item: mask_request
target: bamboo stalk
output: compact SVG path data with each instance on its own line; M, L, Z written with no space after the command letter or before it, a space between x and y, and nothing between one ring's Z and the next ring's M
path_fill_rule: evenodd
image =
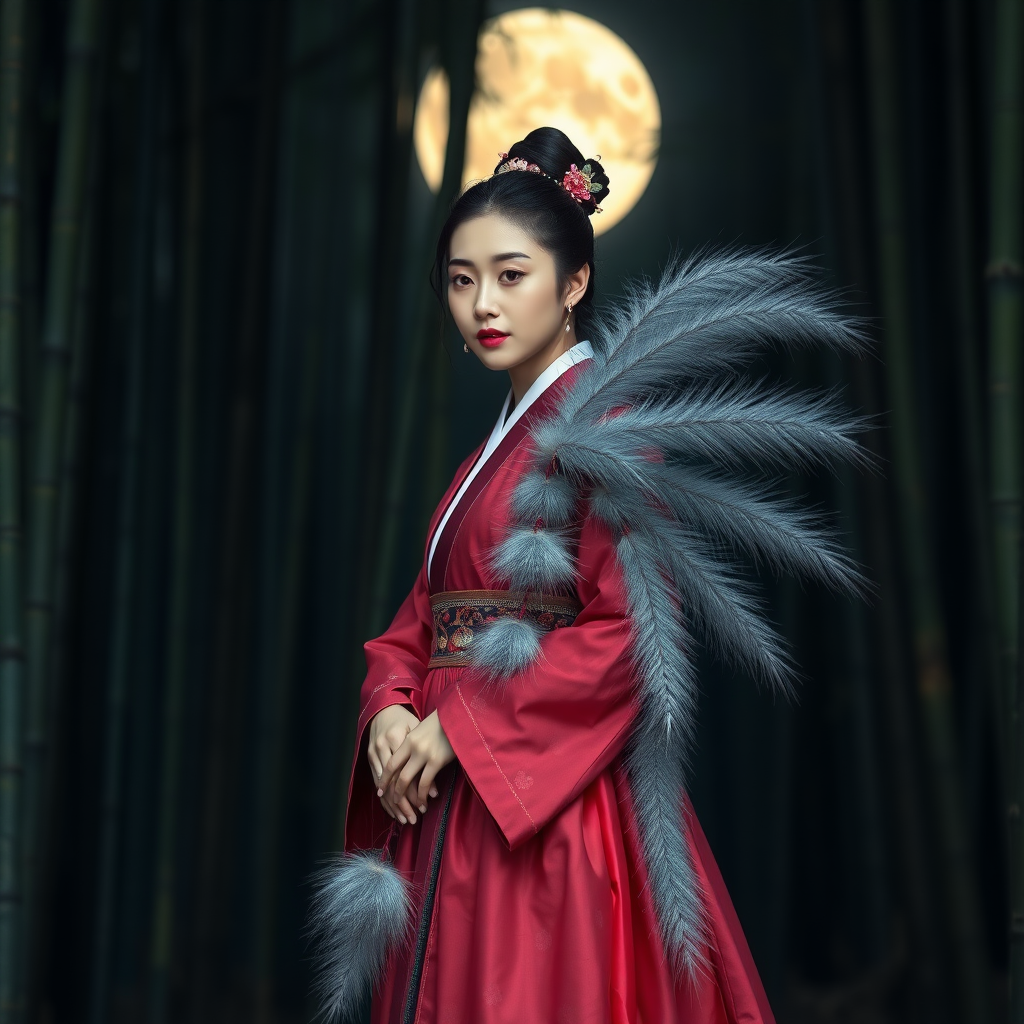
M933 844L925 820L926 800L905 638L905 606L895 572L897 563L895 529L888 497L879 478L869 474L859 482L857 497L869 570L878 587L879 603L867 624L878 656L879 679L876 692L879 704L885 775L893 784L881 790L894 831L899 884L893 888L894 911L907 919L913 953L910 962L913 998L922 1019L942 1024L953 1022L952 976L945 963L945 946L940 933L938 885L931 869ZM835 196L832 206L842 244L843 278L864 287L871 277L868 268L868 204L865 185L867 164L859 117L862 76L859 72L857 17L843 0L831 0L814 6L819 17L820 43L831 89L829 127L832 134L833 156L825 183L834 184ZM881 397L878 365L858 360L849 367L858 401L868 414L879 415L885 405ZM888 432L876 432L867 438L868 445L887 463Z
M250 805L257 809L246 826L253 863L252 922L247 953L255 983L254 1019L259 1024L267 1024L274 1019L274 956L280 894L276 886L280 844L283 795L282 776L286 771L290 710L288 679L294 660L293 639L299 601L309 494L309 454L315 358L311 358L320 341L310 306L316 286L325 270L321 219L313 224L312 239L297 224L293 229L302 240L302 252L285 260L296 265L274 297L275 304L286 308L292 283L301 280L306 315L277 312L268 342L269 351L265 393L266 425L261 478L257 649L254 693L255 719ZM280 206L291 208L295 191L315 208L319 195L311 178L316 159L299 146L310 82L289 83L281 117L280 145L292 154L278 192ZM304 27L299 20L291 22L289 37L300 36ZM304 339L297 353L295 341L299 334ZM295 404L294 423L288 409ZM294 174L304 171L296 186ZM295 403L289 400L299 384Z
M124 756L121 839L112 964L113 985L110 1000L114 1019L146 1020L146 1000L150 992L146 939L152 930L159 819L163 808L155 796L160 793L161 713L167 655L163 625L165 563L173 529L167 496L173 477L172 427L177 423L173 411L174 389L166 384L173 379L176 350L174 330L179 318L169 315L175 304L167 275L156 273L153 278L143 393L147 396L140 422L141 445L146 457L140 467L133 586L137 598L128 657L131 683L127 702ZM149 264L155 268L170 266L172 241L168 222L175 176L166 168L172 157L161 144L153 201L153 250ZM122 237L130 254L134 214L131 203L121 205L125 224ZM126 157L118 165L127 167L130 180L138 173L131 159L137 139L129 136ZM122 117L134 113L135 102L119 104ZM174 124L174 108L170 108L165 123ZM161 109L169 98L161 86Z
M279 145L292 156L284 164L278 193L283 233L277 280L266 392L266 428L262 479L257 666L255 692L254 764L250 805L258 809L250 823L254 889L251 905L256 913L249 952L256 980L256 1022L274 1020L276 956L285 896L279 885L285 818L285 784L295 691L291 685L297 665L300 618L304 597L302 586L307 567L313 476L314 435L317 423L324 341L319 305L331 291L332 224L324 214L336 197L332 164L345 155L324 150L322 134L317 130L327 107L337 116L335 105L321 95L321 76L288 80ZM289 34L292 53L299 53L310 33L310 11L295 10ZM333 465L329 475L344 471ZM346 249L358 248L347 239Z
M901 642L907 626L894 569L898 562L898 546L885 495L878 483L870 482L865 486L864 519L869 549L873 554L871 569L881 597L874 621L875 644L881 653L882 677L879 690L886 754L885 775L893 781L890 797L901 869L900 889L906 898L914 952L911 963L922 1007L922 1019L942 1024L958 1020L951 977L945 960L937 882L929 870L934 858L927 821L928 811L927 789L917 733L913 697L908 680L913 674ZM868 391L867 372L861 374L860 391Z
M258 767L256 773L258 804L263 810L256 838L256 904L260 909L256 933L256 959L258 986L256 1024L271 1024L273 1017L273 955L275 950L278 894L276 888L282 827L288 731L291 718L289 686L296 659L302 576L306 560L309 510L311 494L313 434L321 349L321 329L315 325L308 325L304 347L302 381L294 446L290 460L292 471L286 494L291 495L286 519L284 572L281 576L278 622L272 631L275 638L260 696Z
M942 612L938 604L938 588L931 556L930 528L914 388L904 215L896 64L889 0L870 0L865 7L877 202L881 297L885 326L885 366L892 411L893 476L913 630L916 674L939 839L947 923L951 933L962 1019L982 1024L991 1020L991 980L986 956L980 902L973 862L951 697L952 685Z
M1005 780L1006 749L1004 721L1005 693L999 682L994 629L992 541L987 503L988 492L982 387L978 358L982 350L976 256L973 235L973 201L975 185L971 162L971 137L966 43L967 17L964 0L946 0L944 25L948 73L949 177L951 222L949 251L952 269L960 411L960 436L965 456L963 461L970 556L967 562L973 574L968 613L971 618L967 636L972 637L970 694L977 699L987 697ZM968 780L980 777L979 744L972 744L977 756L967 759ZM985 715L978 715L975 729L983 729Z
M332 326L323 350L315 473L317 484L316 584L313 592L318 621L339 623L339 630L321 634L318 646L318 676L316 758L310 770L316 824L311 844L311 857L319 857L333 839L344 742L337 724L343 721L342 706L350 706L352 687L338 685L346 676L353 639L348 615L351 583L360 562L361 549L351 542L360 526L363 506L351 500L350 482L358 477L362 447L347 442L363 428L365 367L369 346L364 344L364 335L352 330L368 299L358 276L371 268L359 257L369 220L353 223L344 196L331 189L326 227L332 241L325 255L328 281L346 280L345 291L329 286L319 298L320 308ZM350 60L336 54L334 67L323 71L322 116L349 120L364 100L348 86ZM347 173L349 195L367 186L374 168L364 167L355 179L344 136L336 134L333 144L325 149L318 141L318 162L328 183ZM296 52L292 63L305 61L305 54ZM340 10L334 16L338 23L348 20ZM308 1014L316 1013L311 991Z
M378 288L371 292L372 330L364 374L368 384L358 418L369 439L355 472L362 483L365 496L356 529L365 541L356 558L359 591L367 592L379 579L378 556L392 442L396 430L393 395L403 378L396 372L395 360L388 356L389 340L395 338L394 319L400 308L408 309L408 295L398 305ZM398 52L393 64L382 57L378 64L383 73L380 83L381 113L378 120L383 136L380 145L382 166L389 168L389 176L377 185L377 210L373 230L374 243L382 253L395 233L408 230L407 197L412 149L412 128L397 115L403 104L403 90L408 90L411 104L419 56L428 41L420 35L439 24L441 0L422 5L405 0L400 5L392 4L392 21L402 27L398 35ZM331 805L332 846L341 847L345 804L355 739L348 725L356 718L359 686L348 687L342 704L339 797ZM361 645L380 615L363 606L353 615L349 647L352 652L348 674L353 681L361 679L365 669ZM387 53L392 35L383 33L380 43L382 56ZM398 362L408 367L410 352L402 351ZM418 338L413 330L410 344L414 351Z
M1020 909L1024 904L1024 855L1024 824L1019 810L1024 793L1024 659L1018 659L1016 667L1017 675L1010 725L1012 731L1011 754L1013 761L1011 799L1015 802L1017 813L1011 813L1009 823L1011 859L1010 866L1010 910L1009 1017L1011 1024L1020 1024L1024 1019L1024 956L1021 949L1024 932L1024 916ZM1024 642L1024 543L1019 546L1018 607L1017 643Z
M377 186L377 210L374 227L375 245L383 249L393 232L406 230L408 215L406 200L412 150L412 128L398 116L407 89L411 100L420 52L431 40L420 37L425 30L432 39L429 26L440 32L442 0L422 5L405 0L392 5L391 20L399 26L397 59L392 64L383 59L377 63L383 73L380 82L381 113L378 120L382 133L380 147L382 164L391 174ZM373 292L373 332L367 355L365 373L368 384L360 415L370 440L356 469L366 488L358 531L366 540L356 560L360 591L365 592L376 585L379 575L377 554L381 539L384 504L387 498L388 464L396 426L392 411L394 391L403 379L387 355L387 336L394 337L394 319L400 307L408 309L408 295L398 304L379 294L379 288ZM349 687L342 708L342 741L338 790L340 798L331 804L333 846L338 848L343 842L344 810L355 739L347 726L356 716L359 687ZM353 618L349 675L355 681L364 674L362 643L380 616L370 608L362 607ZM407 366L417 343L416 332L411 332L410 350L401 352L401 363ZM381 54L385 54L390 44L390 33L380 36Z
M51 909L53 850L58 798L62 783L63 758L62 739L64 723L62 712L64 692L69 672L69 637L72 615L72 593L77 565L77 553L74 546L81 493L80 484L83 424L91 353L91 321L93 316L96 260L91 257L95 250L96 226L97 159L95 153L90 173L89 200L83 223L83 257L80 263L80 281L77 291L72 363L63 449L65 454L59 491L58 541L54 598L54 638L48 685L47 736L53 750L44 767L44 811L39 855L40 881L36 919L32 922L29 955L29 1013L35 1015L41 995L43 964L51 933Z
M26 10L23 94L30 98L23 106L25 119L23 128L21 193L24 216L20 233L22 240L22 300L21 305L24 342L22 356L23 378L23 432L25 436L25 474L32 465L34 402L39 393L38 363L41 334L42 304L40 274L40 228L39 145L37 140L40 133L36 104L31 102L31 97L38 96L41 30L39 5L29 3Z
M366 550L367 559L360 572L364 590L369 593L368 609L359 626L369 635L377 635L386 624L397 555L399 534L403 526L410 464L417 433L417 417L422 415L419 399L431 340L436 336L436 314L432 307L434 300L422 283L420 296L412 298L416 326L397 403L389 402L388 408L398 410L392 443L388 446L387 475L383 488L384 501L375 514L379 522L379 543ZM477 42L485 8L484 0L474 0L468 8L444 5L445 16L437 29L442 43L442 61L450 80L450 112L443 178L434 206L423 245L423 255L416 263L427 270L433 248L450 206L461 189L469 108L474 91ZM347 729L341 793L347 794L353 739ZM339 806L334 845L340 848L343 840L345 809ZM352 677L359 678L363 669L360 651L353 661ZM392 395L396 387L392 376L390 387Z
M369 594L370 634L377 635L386 624L396 559L398 539L404 520L411 453L417 433L416 422L422 414L419 400L429 347L434 336L436 317L433 307L434 299L424 287L418 305L417 326L407 372L403 380L394 441L390 455L385 501L382 513L381 541L378 549ZM479 29L483 19L484 7L482 0L475 0L469 7L446 7L449 16L448 31L443 34L443 62L450 81L450 119L442 185L436 198L421 262L424 269L430 265L429 257L452 202L461 190L469 109L475 86L475 66Z
M210 1017L214 981L213 964L220 927L227 914L222 875L225 849L234 817L235 792L241 743L241 716L233 713L244 655L240 632L248 606L237 595L249 593L247 555L242 526L253 489L261 331L264 312L277 131L285 7L283 0L269 0L264 12L263 55L255 152L251 162L251 209L235 356L227 460L228 471L221 528L222 548L218 585L219 616L210 703L209 748L203 816L192 976L191 1019L201 1023Z
M407 99L412 100L419 50L416 46L419 26L430 23L415 0L388 0L380 5L382 16L376 27L378 115L377 164L382 173L371 187L375 196L372 242L374 252L384 256L392 238L408 232L408 187L413 147L411 126L399 115ZM397 297L386 281L370 279L372 312L366 370L367 390L363 413L369 437L375 441L359 467L366 494L361 532L369 541L363 551L360 579L367 585L376 572L375 557L387 477L386 460L374 454L378 444L383 452L390 447L395 427L390 407L396 383L394 339L402 334L395 330L406 296ZM415 345L415 331L399 352L405 358ZM435 15L443 0L433 0L431 13Z
M856 809L853 820L861 824L849 843L860 883L850 889L851 903L855 903L854 917L860 924L862 951L867 964L880 964L887 958L893 908L891 873L885 834L884 787L881 775L877 683L881 660L871 643L867 610L863 602L853 601L843 604L833 669L848 695L850 802ZM859 259L844 259L837 229L838 211L859 212L859 194L844 195L842 205L835 200L842 184L830 160L830 138L838 121L842 134L849 134L850 113L845 96L839 104L831 100L831 76L834 66L848 62L845 50L839 59L822 45L826 24L834 32L834 12L814 0L803 0L806 53L811 72L804 84L815 117L810 132L814 139L813 164L819 229L824 243L824 262L847 280L856 280L864 271ZM866 536L858 497L863 484L863 477L844 465L831 482L831 506L836 507L857 561L867 565ZM849 377L849 367L829 355L818 356L818 382L830 388L843 388ZM835 39L828 39L829 50L836 49ZM863 251L860 239L853 252ZM847 177L855 170L846 168Z
M310 761L309 796L316 816L304 867L307 873L334 841L339 806L344 805L348 781L342 766L351 765L354 742L351 725L357 715L359 670L351 667L365 637L354 623L353 585L364 562L364 543L352 543L366 522L366 505L352 499L351 481L361 479L368 449L377 450L382 441L367 435L368 412L367 368L373 348L367 328L381 307L373 295L374 264L358 256L372 247L380 229L369 210L361 218L353 218L344 197L328 187L329 197L321 201L329 213L328 233L332 239L325 268L329 281L345 280L345 291L328 287L319 305L332 327L323 344L319 422L314 471L317 483L314 585L311 595L317 621L337 624L335 631L320 631L316 664L316 714L312 737L316 756ZM351 84L365 42L352 34L346 52L336 56L335 66L322 72L323 92L318 102L326 109L318 115L353 123L376 104L373 90L353 88ZM349 194L373 195L378 167L369 161L353 167L344 136L335 134L335 142L325 151L317 135L318 162L327 183L345 174ZM316 36L299 31L295 38L310 38L310 50L295 48L291 66L306 66ZM310 987L305 1012L311 1020L317 1012L315 994ZM417 22L430 13L431 4L417 8ZM415 54L420 54L423 43L417 31ZM366 437L366 444L351 445L352 437ZM394 62L405 61L399 45ZM335 20L340 24L349 19L339 13Z
M1011 783L1007 727L1009 712L1005 682L1001 676L995 606L995 589L985 417L979 360L983 354L978 253L974 235L976 182L973 170L968 42L971 7L962 0L946 0L944 21L947 70L950 211L949 252L952 274L960 425L959 438L964 455L962 460L967 526L969 598L966 603L963 634L968 638L966 670L967 705L964 715L965 787L973 814L969 826L979 835L980 808L987 808L989 742L995 737L997 806L1005 807Z
M39 847L40 882L37 905L29 936L28 1009L30 1019L49 1011L42 1002L46 994L45 959L52 933L52 908L54 848L63 782L65 724L63 711L69 674L70 640L73 616L73 596L81 552L76 550L82 489L81 481L85 426L92 362L96 280L100 262L96 259L102 156L98 144L90 150L87 191L84 205L79 276L76 287L69 387L58 501L57 548L54 587L54 612L47 693L47 744L52 753L45 761L43 771L43 809ZM99 63L90 133L97 137L107 74L105 37L100 40L97 59Z
M198 390L199 304L203 262L202 231L204 204L204 105L206 97L206 8L201 0L190 3L191 51L189 55L187 131L183 173L185 189L181 246L181 291L177 379L177 432L175 456L172 579L167 632L168 665L163 708L163 733L155 887L150 954L149 1022L157 1024L167 1019L169 986L176 926L174 894L177 877L175 854L181 806L180 782L183 740L183 707L192 649L189 626L193 585L193 558L196 497L196 449L198 434Z
M145 1019L147 970L145 938L152 928L152 894L156 855L155 845L159 810L154 794L159 793L159 677L151 680L143 668L144 640L150 628L145 621L138 623L132 650L132 678L141 684L130 688L126 710L126 732L123 774L125 781L121 814L122 820L119 856L122 867L118 874L117 902L111 955L113 984L110 999L113 1018L127 1021ZM140 535L146 533L152 499L154 464L164 473L167 461L152 457L147 458L141 484ZM140 543L140 556L135 578L141 612L148 612L150 602L143 600L148 552L142 549L151 543ZM145 416L148 447L153 410L147 409ZM152 380L156 367L149 367L146 378Z
M850 602L843 617L843 644L850 657L850 730L852 734L853 777L858 783L852 796L857 809L855 819L865 826L858 831L859 846L854 852L851 866L862 875L863 881L856 894L863 930L865 950L870 963L879 964L889 954L892 910L891 871L884 827L884 802L882 798L886 784L881 772L878 697L874 681L878 677L870 654L872 647L865 611L860 602ZM842 516L854 537L863 535L858 508L849 498L858 486L847 476L838 490L847 497L842 502Z
M1024 412L1021 400L1024 347L1024 198L1021 191L1024 167L1024 1L998 0L995 10L991 134L989 235L990 259L987 267L989 327L989 450L991 454L991 508L999 685L1010 710L1010 777L1007 784L1010 869L1010 1020L1024 1022L1024 837L1021 833L1021 808L1024 803L1024 751L1015 745L1020 744L1018 676L1019 646L1022 481L1024 453Z
M158 272L172 264L175 248L171 220L175 177L169 166L173 155L159 143L153 202L153 243L149 263L157 272L153 275L143 389L146 398L140 421L140 445L146 456L139 469L139 493L132 588L137 596L128 659L132 683L128 694L123 776L125 780L119 856L122 864L117 889L115 936L112 953L112 975L115 980L110 999L115 1019L146 1019L144 1006L153 986L148 984L146 936L151 933L154 913L152 896L157 867L157 841L162 802L154 798L160 793L161 724L160 713L166 686L165 578L170 575L167 554L174 527L167 496L175 481L167 466L173 466L174 389L166 384L173 379L178 305L170 274ZM168 110L165 124L176 122L161 82L159 108ZM134 112L134 102L121 108L125 113ZM133 222L131 205L127 209L129 225ZM129 175L136 170L128 159Z
M25 680L22 491L23 460L22 403L21 388L23 351L21 237L23 218L20 175L23 155L23 101L26 13L24 0L8 0L0 10L0 1024L21 1024L26 1000L26 974L23 959L23 820L22 813Z
M117 888L115 936L112 959L113 988L110 1000L116 1016L132 1020L143 1016L146 996L153 993L152 979L147 979L146 937L151 932L154 909L152 895L156 881L159 820L164 809L154 797L161 793L162 707L167 692L165 635L167 552L173 527L168 511L168 466L173 466L173 391L166 383L173 379L176 342L170 309L174 303L164 276L155 275L143 391L146 398L140 424L140 449L146 454L140 465L136 538L132 588L137 597L133 613L132 636L128 656L130 687L127 698L124 753L121 839L118 854L122 864ZM151 267L170 264L169 188L163 173L154 200L155 231Z
M65 55L65 73L41 347L39 355L39 392L33 420L33 464L30 500L32 530L28 538L28 570L25 620L28 649L28 681L25 756L25 867L26 919L30 929L34 924L39 879L47 749L47 685L50 677L57 536L59 484L67 407L67 390L81 247L81 227L90 156L97 58L103 0L74 0L70 10Z
M122 771L125 713L136 597L135 590L142 423L151 304L151 261L159 115L160 46L163 0L146 0L143 9L142 44L142 75L139 114L137 170L132 247L131 313L127 337L127 375L120 458L121 476L116 515L116 545L110 667L107 682L100 845L97 867L97 906L93 955L91 1014L92 1024L105 1024L109 1014L114 914L118 887L117 867L121 830Z

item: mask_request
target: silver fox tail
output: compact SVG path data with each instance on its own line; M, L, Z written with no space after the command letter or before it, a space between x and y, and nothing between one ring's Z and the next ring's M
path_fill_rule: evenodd
M696 972L705 960L704 910L683 825L682 796L697 707L691 631L722 657L782 692L791 692L795 670L785 643L767 620L761 603L733 553L840 591L863 592L869 586L822 516L785 496L764 474L811 467L831 468L841 462L870 465L870 457L856 439L867 423L843 410L834 394L787 390L746 379L741 372L764 349L820 346L839 352L862 352L869 346L863 322L845 312L836 294L814 284L806 257L761 250L704 254L671 263L656 286L642 281L607 315L595 341L598 356L581 371L556 414L532 428L532 466L515 489L509 537L494 551L491 565L516 589L548 592L571 584L571 520L579 499L612 531L629 601L633 658L638 670L639 713L626 754L627 772L645 784L632 787L651 890L669 960L677 972ZM543 651L543 638L488 643L486 629L470 651L475 664L493 678L509 679Z
M335 856L313 876L314 891L308 929L314 944L315 993L320 1005L320 1019L326 1022L341 1022L353 1018L370 988L381 979L390 954L409 936L411 925L408 883L390 863L382 858L379 849Z

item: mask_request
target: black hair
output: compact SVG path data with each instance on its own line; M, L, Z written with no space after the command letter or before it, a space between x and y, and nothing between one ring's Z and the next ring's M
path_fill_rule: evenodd
M447 304L447 268L452 234L463 222L496 212L525 229L554 260L559 290L563 288L571 275L586 265L591 269L587 291L574 310L578 324L584 325L591 310L594 291L594 235L590 217L609 191L607 175L597 159L586 159L566 135L556 128L542 126L512 146L507 155L508 160L520 159L538 167L542 173L524 170L495 173L505 160L496 165L494 175L469 187L455 200L439 236L431 276L431 284L444 309ZM572 164L581 170L589 163L591 180L601 188L581 203L561 185Z

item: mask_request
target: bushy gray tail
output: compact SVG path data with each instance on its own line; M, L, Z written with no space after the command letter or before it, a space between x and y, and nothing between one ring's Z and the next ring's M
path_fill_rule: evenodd
M795 670L784 641L771 626L736 556L840 590L861 593L869 586L822 516L785 495L770 474L847 462L870 466L870 458L857 439L867 423L843 410L835 394L796 392L745 379L739 372L763 349L822 346L837 352L863 352L868 344L862 321L846 313L835 294L814 284L805 257L763 251L705 254L672 263L656 286L642 281L606 316L597 338L598 357L583 367L556 414L531 430L532 465L513 493L511 531L491 561L516 588L544 592L569 582L571 520L580 498L613 533L630 604L633 653L641 707L626 756L638 817L652 893L669 958L677 971L695 971L704 962L703 904L683 830L682 795L697 705L691 646L697 636L722 656L782 692L790 692ZM508 678L522 670L523 645L481 643L470 648L471 657L493 678Z
M315 991L320 1005L320 1019L331 1024L348 1020L354 1016L371 988L380 981L389 958L397 946L408 938L411 927L408 883L390 863L383 859L379 850L337 855L313 876L314 891L308 929L314 944Z

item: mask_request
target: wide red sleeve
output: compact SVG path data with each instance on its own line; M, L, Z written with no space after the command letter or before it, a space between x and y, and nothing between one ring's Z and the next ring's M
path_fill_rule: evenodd
M376 796L376 788L366 756L369 723L380 710L394 704L402 704L422 719L421 693L432 641L432 617L424 565L411 591L403 602L387 630L380 636L363 644L367 665L367 675L360 692L360 711L356 728L356 744L349 787L345 831L345 850L374 847L392 822Z
M438 695L439 720L470 783L490 812L511 850L532 837L568 804L614 759L625 743L636 712L624 583L608 529L589 516L581 528L577 561L579 576L577 591L583 608L572 626L550 631L541 640L541 658L529 669L503 684L485 683L470 669Z

